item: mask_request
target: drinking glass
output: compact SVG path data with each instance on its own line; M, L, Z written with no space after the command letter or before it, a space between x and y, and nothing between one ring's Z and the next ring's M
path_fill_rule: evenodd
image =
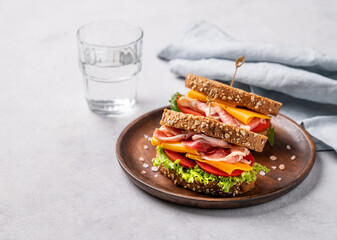
M96 113L109 116L116 115L131 111L136 103L138 78L142 65L141 59L142 55L142 47L143 31L140 27L120 21L99 21L86 24L79 28L77 34L80 69L83 75L85 94L86 100L90 109Z

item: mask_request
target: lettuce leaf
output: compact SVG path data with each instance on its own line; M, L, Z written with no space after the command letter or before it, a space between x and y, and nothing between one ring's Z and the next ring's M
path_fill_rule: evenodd
M169 100L170 104L170 106L171 110L178 111L176 112L180 112L182 111L178 108L177 101L178 97L183 96L178 92L177 92L171 96L171 100Z
M268 139L269 144L272 146L274 145L274 128L270 128Z
M237 184L239 182L251 182L257 179L256 175L261 171L268 173L269 169L255 162L252 167L253 169L250 171L243 172L240 176L232 177L226 177L218 176L208 173L203 170L197 165L193 168L185 168L179 165L179 159L173 162L168 158L164 151L162 147L157 146L157 157L153 159L153 165L158 167L161 163L165 168L174 170L178 173L181 174L183 179L188 182L191 183L195 181L202 183L206 185L212 181L218 181L218 186L222 188L225 193L229 192L230 188Z

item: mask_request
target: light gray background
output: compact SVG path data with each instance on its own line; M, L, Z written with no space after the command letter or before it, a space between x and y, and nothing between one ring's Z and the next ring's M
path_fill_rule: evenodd
M188 208L167 203L152 197L132 184L118 165L115 155L115 142L122 129L136 117L150 110L167 104L171 94L176 91L185 91L183 81L169 73L167 63L156 58L156 53L168 43L192 20L206 20L216 24L238 39L256 42L268 42L278 44L291 44L314 48L337 58L337 1L318 1L276 1L221 0L213 1L190 0L160 1L151 0L61 1L0 1L0 68L1 72L0 103L0 239L12 240L25 239L234 239L337 239L337 186L336 182L337 158L334 152L319 152L313 170L303 183L287 195L268 203L250 208L229 210L208 210ZM139 89L139 101L133 114L113 119L102 118L89 111L84 100L81 76L78 69L75 33L78 27L87 22L105 19L121 19L138 23L145 30L143 68Z

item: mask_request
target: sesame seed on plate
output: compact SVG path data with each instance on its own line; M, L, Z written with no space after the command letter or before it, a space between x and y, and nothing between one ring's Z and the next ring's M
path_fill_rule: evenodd
M294 154L291 158L291 160L295 160L296 158L296 156Z
M259 173L262 177L263 176L266 174L265 172L261 170Z
M277 157L272 155L271 157L270 155L270 160L274 161L277 160Z
M152 141L152 137L148 137L148 141L152 142L150 141Z
M142 157L140 157L139 160L143 162L144 162L144 158Z
M284 170L285 169L285 165L284 164L280 164L279 167L279 169Z
M279 176L278 181L281 181L283 179L281 178Z
M155 174L154 177L158 177L158 174Z
M158 171L158 167L154 166L152 168L151 166L151 171L156 172Z
M149 135L144 134L144 138L146 138L147 140L148 136Z
M144 145L144 149L147 150L150 148L146 145Z
M141 174L146 174L146 172L147 171L143 170L142 169Z
M149 166L149 164L145 163L143 165L144 168L148 168Z
M275 166L271 166L272 169L276 169L278 167Z
M286 145L286 147L289 151L291 148L291 146L290 145Z

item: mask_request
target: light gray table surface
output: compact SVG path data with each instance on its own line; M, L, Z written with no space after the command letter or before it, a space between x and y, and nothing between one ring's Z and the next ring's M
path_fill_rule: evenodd
M248 208L225 210L209 210L184 207L161 201L145 193L130 182L118 164L115 154L115 143L122 129L131 121L142 114L167 104L171 94L176 91L185 91L184 82L170 73L166 62L157 59L156 53L174 39L181 30L193 20L206 20L216 24L238 39L256 42L265 42L312 47L337 58L337 1L269 1L265 0L215 1L188 0L160 1L151 0L61 1L18 1L2 0L0 4L0 67L1 71L0 102L0 240L41 239L337 239L337 158L335 152L318 152L314 167L308 177L294 190L282 197L271 202ZM77 50L75 34L78 27L84 23L104 19L122 19L137 23L145 29L143 69L141 74L137 107L132 113L118 118L103 118L89 111L84 100L82 82L77 60Z

